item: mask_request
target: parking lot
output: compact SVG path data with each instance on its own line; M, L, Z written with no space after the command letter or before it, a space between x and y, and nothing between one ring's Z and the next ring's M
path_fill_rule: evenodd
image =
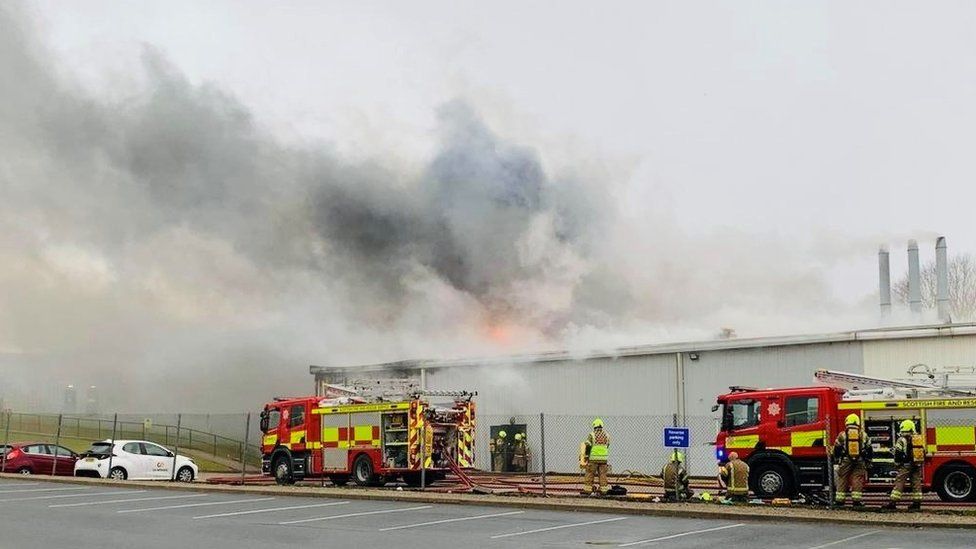
M276 496L171 491L160 489L106 487L56 484L29 478L0 480L0 521L3 544L10 547L105 546L246 548L274 546L297 547L312 543L369 547L396 546L410 548L456 548L459 543L480 547L577 547L597 545L627 547L636 546L699 547L730 543L744 547L773 544L783 548L856 547L873 548L914 547L972 547L973 533L966 530L856 528L831 525L741 522L526 510L512 508Z

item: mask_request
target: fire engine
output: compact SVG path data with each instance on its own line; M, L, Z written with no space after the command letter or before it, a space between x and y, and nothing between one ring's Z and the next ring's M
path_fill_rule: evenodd
M750 489L759 497L793 497L800 492L812 494L828 489L832 466L830 453L835 437L844 429L845 418L852 413L858 415L873 449L867 488L872 491L890 489L894 478L893 446L901 421L911 419L924 440L923 489L936 491L943 501L955 502L976 501L976 391L952 388L949 373L967 373L957 369L944 375L940 385L935 374L922 364L909 369L909 375L926 374L924 382L890 380L819 369L814 376L821 385L776 389L761 389L733 386L729 393L719 396L713 411L721 411L721 426L716 439L716 457L723 462L733 450L750 465Z
M475 404L471 399L477 394L464 391L415 391L410 394L376 396L362 390L329 385L324 396L280 398L266 404L261 414L260 425L262 432L262 473L273 476L278 484L291 484L300 479L327 478L340 487L351 479L358 485L378 485L401 478L410 486L421 484L421 470L430 482L444 477L446 471L472 467L474 458Z

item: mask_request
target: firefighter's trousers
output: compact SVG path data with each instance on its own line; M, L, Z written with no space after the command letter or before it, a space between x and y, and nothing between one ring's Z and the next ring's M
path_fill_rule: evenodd
M921 468L908 464L910 465L900 465L897 470L897 474L893 488L890 495L890 501L896 502L902 499L906 485L910 485L912 501L917 502L921 502L922 498L921 483Z
M602 494L606 494L609 489L607 478L608 466L607 462L599 462L589 461L586 465L584 480L584 492L593 492L593 484L595 475L598 481L599 490Z
M853 460L849 458L844 458L839 464L837 468L835 501L840 502L844 502L849 494L853 502L859 502L862 498L862 491L867 478L867 470L865 464L862 460Z

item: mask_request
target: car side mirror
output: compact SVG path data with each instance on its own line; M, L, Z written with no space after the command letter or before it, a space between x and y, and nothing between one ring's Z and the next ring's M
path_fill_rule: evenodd
M167 454L169 458L175 457L175 456L174 452L170 451L168 451Z

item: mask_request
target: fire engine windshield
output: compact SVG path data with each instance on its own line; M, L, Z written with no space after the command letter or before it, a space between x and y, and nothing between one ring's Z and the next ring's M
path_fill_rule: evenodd
M727 431L752 427L758 425L760 421L760 404L757 400L742 400L726 402L723 410L722 429Z

